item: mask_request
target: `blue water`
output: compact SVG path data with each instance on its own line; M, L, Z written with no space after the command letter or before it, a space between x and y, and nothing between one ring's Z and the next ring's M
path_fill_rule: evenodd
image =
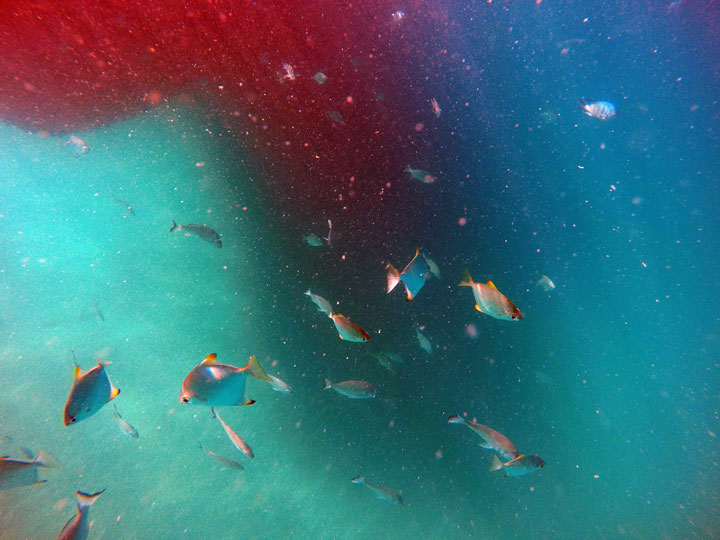
M55 537L74 510L74 491L106 491L92 508L91 538L413 538L703 539L720 537L718 420L720 329L718 325L719 181L717 51L702 50L693 29L693 6L567 6L539 12L533 4L495 8L477 3L456 9L458 67L429 81L444 111L436 124L444 144L421 166L439 172L436 185L415 184L405 190L417 224L409 230L379 203L373 222L347 221L332 208L299 222L273 199L253 162L202 111L171 106L79 136L92 150L79 155L64 143L66 136L41 137L4 124L0 130L0 431L33 451L49 450L63 467L40 470L47 484L0 491L0 539ZM207 409L177 402L184 376L211 351L222 361L243 367L251 354L294 389L288 397L250 379L247 392L256 405L223 410L223 418L254 448L253 461L236 452ZM109 406L74 426L62 426L62 410L72 383L73 351L84 370L101 357L121 394L113 403L141 434L137 442L120 433ZM471 431L446 420L460 412L507 435L522 452L542 456L546 468L519 479L488 471L492 455ZM443 278L430 280L411 303L399 291L386 295L383 259L402 269L420 244L440 267ZM456 286L466 266L477 281L492 280L524 313L520 323L499 321L475 312L470 290ZM303 293L309 287L374 335L371 344L346 343ZM379 389L376 399L352 401L321 388L324 376L333 380L366 379ZM168 231L172 221L207 224L222 233L223 249ZM403 507L376 500L367 488L349 483L357 474L402 492ZM576 110L582 97L615 102L620 116L603 122ZM304 234L325 235L329 216L338 238L332 248L312 248L301 241ZM393 375L371 358L366 350L396 352L405 359ZM223 468L204 453L200 444L243 463L243 472ZM435 347L432 356L421 350L414 336L419 325ZM547 274L558 287L547 293L535 283ZM3 442L1 453L20 457L17 447Z

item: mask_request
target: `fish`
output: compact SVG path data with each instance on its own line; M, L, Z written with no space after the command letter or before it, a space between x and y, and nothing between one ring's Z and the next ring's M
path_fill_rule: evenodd
M436 182L436 177L427 171L420 169L412 169L410 165L408 165L405 172L410 174L411 177L421 182L428 184Z
M110 363L99 360L97 366L83 374L81 368L75 364L73 385L64 410L64 426L74 424L91 416L101 409L105 404L116 398L120 391L113 386L104 368Z
M185 231L186 236L194 235L218 248L222 248L222 240L216 231L204 225L190 224L186 225L178 224L173 220L172 225L168 232L179 231Z
M480 424L474 421L470 421L459 415L455 415L448 418L448 423L457 424L464 424L478 435L483 441L481 447L486 449L493 450L503 458L509 460L515 459L519 454L513 443L502 434L486 426Z
M80 138L74 135L70 135L69 139L64 144L68 146L78 155L83 154L89 151L90 147Z
M439 105L436 99L433 96L430 101L433 112L435 116L439 118L441 114L442 110Z
M127 201L117 198L113 198L114 202L124 207L132 216L136 215L133 207Z
M96 316L99 322L104 322L105 318L98 306L97 302L94 302L93 305Z
M312 233L302 237L303 241L312 247L323 247L326 245L323 239Z
M339 313L330 313L329 316L333 321L336 327L339 337L343 340L351 342L365 342L370 341L371 337L366 331L343 315Z
M606 120L618 116L616 107L613 103L606 101L586 100L581 98L578 108L583 111L585 115L602 120Z
M293 81L296 79L296 74L293 66L287 62L282 63L281 81L282 82L286 80Z
M268 375L271 380L271 386L272 390L277 391L281 393L288 394L288 395L292 393L292 389L288 384L277 377L272 375Z
M402 10L397 10L391 13L391 19L395 24L399 24L405 19L406 15L404 11Z
M554 283L548 276L544 275L543 274L539 280L538 280L536 284L537 286L541 286L544 290L546 292L552 290L556 287Z
M326 110L327 114L329 118L338 124L343 124L343 119L339 112L338 112L334 110Z
M312 293L310 289L309 289L303 294L307 295L318 308L318 310L324 313L330 317L332 312L332 307L330 303L323 297Z
M58 540L85 540L88 536L90 526L89 515L90 508L104 491L104 490L91 495L80 491L76 491L77 503L77 515L69 519L59 535Z
M433 349L432 345L426 336L421 332L420 328L416 328L416 336L419 344L422 349L429 354L433 354Z
M27 449L21 448L27 460L13 459L7 456L0 457L0 490L45 483L47 481L39 479L39 468L59 468L60 466L56 459L50 454L41 449L35 459Z
M430 272L430 267L425 258L417 248L414 257L401 273L389 262L385 264L387 283L387 293L390 293L400 281L404 284L406 291L406 301L410 301L417 295L424 285Z
M515 305L497 289L492 281L488 281L487 284L475 283L470 274L468 269L465 269L459 285L471 287L475 300L475 309L492 317L501 320L518 321L522 319L522 315Z
M188 374L183 383L179 402L212 406L235 406L250 405L255 402L245 397L245 383L248 375L268 382L272 382L258 362L256 356L252 355L244 368L216 363L216 353L211 353Z
M488 470L493 471L502 469L506 477L515 477L525 475L545 466L545 462L540 457L532 455L523 455L521 454L511 460L504 463L497 456L493 456L492 464Z
M314 74L313 79L319 84L324 84L328 79L327 75L320 71L319 71Z
M423 252L423 256L425 260L426 261L430 271L430 275L428 277L431 275L439 279L441 278L441 274L438 265L425 254Z
M215 410L214 407L211 407L211 412L214 418L215 418L220 422L228 437L236 448L237 449L251 459L255 458L252 450L246 442L231 428L226 424Z
M323 390L331 389L340 394L352 399L365 399L374 398L376 395L376 389L368 382L360 380L350 380L336 383L325 377Z
M388 487L375 483L366 481L363 476L358 476L350 480L352 483L358 485L364 485L372 491L377 499L389 502L398 505L403 505L404 503L402 496L396 491Z
M244 466L236 461L209 450L205 446L201 445L206 454L217 461L221 464L226 467L235 469L240 471L244 470Z
M383 354L393 362L396 363L404 363L404 359L399 354L392 352L388 352L386 351L381 354Z
M137 439L139 438L139 433L132 425L122 418L114 403L113 405L114 413L114 417L122 433L132 438Z
M378 361L380 365L391 372L394 372L393 363L390 357L388 357L385 353L379 352L381 353L370 352L369 354Z

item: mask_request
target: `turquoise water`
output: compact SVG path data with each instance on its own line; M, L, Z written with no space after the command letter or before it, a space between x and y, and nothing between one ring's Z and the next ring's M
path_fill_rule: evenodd
M718 368L718 174L717 108L708 97L715 86L697 76L693 88L675 93L640 80L619 105L621 116L605 123L576 112L576 94L619 91L610 83L603 90L588 72L575 74L584 87L569 95L497 93L486 99L503 114L471 131L478 142L458 154L456 168L468 174L406 189L406 206L421 217L410 231L379 203L371 224L335 211L297 220L283 211L291 204L274 200L254 164L202 110L171 107L78 136L92 149L79 155L58 136L43 138L4 124L0 152L0 431L37 453L41 448L53 454L62 468L40 470L46 484L0 491L0 538L53 538L74 511L74 491L106 491L92 508L91 538L284 538L697 539L718 537ZM178 403L186 374L212 351L223 362L243 367L253 353L268 372L292 385L292 395L281 395L259 380L248 380L247 395L258 402L250 407L222 409L222 417L252 446L256 457L251 461L235 450L207 408ZM113 403L141 435L137 441L122 435L108 406L74 426L62 426L62 411L72 384L73 350L83 370L93 367L96 356L112 363L106 370L121 394ZM522 452L542 456L546 468L519 479L488 471L492 455L468 429L446 422L457 412L506 434ZM430 280L410 304L399 291L385 295L384 259L402 269L420 244L439 265L443 278ZM524 313L519 323L498 321L474 312L471 291L456 286L466 266L478 282L491 279ZM370 345L340 341L332 325L302 293L310 287L374 336ZM333 380L366 379L378 389L376 399L354 401L321 389L325 375ZM223 249L168 230L172 222L206 224L222 234ZM403 507L376 500L368 489L349 482L357 474L401 492ZM326 219L333 218L336 243L329 249L304 245L303 234L326 235ZM367 354L367 350L398 352L405 360L390 374ZM223 468L204 453L200 445L243 463L243 472ZM431 356L421 350L414 335L419 324L435 349ZM535 283L546 273L558 286L547 293ZM477 122L475 101L458 124ZM2 453L20 457L17 447L3 442Z

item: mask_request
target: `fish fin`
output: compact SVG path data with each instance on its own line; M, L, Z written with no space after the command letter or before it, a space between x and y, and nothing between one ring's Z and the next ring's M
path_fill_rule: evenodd
M79 365L75 365L74 372L74 379L79 379L82 375L82 370Z
M400 281L400 277L399 273L395 267L392 264L388 263L385 266L387 273L387 293L390 293L396 286Z
M324 379L324 383L323 390L325 390L331 388L333 383L332 382L331 380L326 377Z
M255 355L251 355L248 362L244 369L249 370L251 375L264 381L272 383L272 378L271 380L260 365Z
M459 284L459 286L473 286L474 282L468 269L466 268L465 268Z
M462 424L466 423L465 419L462 416L458 415L454 415L448 418L448 423L458 424Z
M208 364L215 363L217 355L216 353L211 353L200 363L204 364Z
M218 417L215 411L214 407L211 407L211 412L213 420L214 419L218 419Z
M115 387L111 385L110 399L107 401L110 401L117 397L119 395L120 391L120 389Z
M39 450L37 457L33 461L37 466L47 468L60 468L61 466L54 456L48 452L43 450Z
M487 285L496 290L498 290L494 283L490 280L488 280Z
M247 406L252 405L257 402L256 401L248 398L240 405L243 406Z
M494 455L493 458L492 462L489 468L490 471L495 471L500 469L504 466L503 465L502 461L499 459L497 455Z
M351 479L351 482L355 484L364 484L365 481L363 476L358 476Z
M478 312L483 313L483 312L479 305L477 304L475 304L474 307Z
M310 289L309 289L303 293L306 295L311 296L312 294Z
M169 232L173 232L178 226L175 220L172 220L172 225L170 229L169 228Z
M80 491L76 492L77 504L79 509L85 508L91 506L97 499L105 490L103 490L94 494L88 494Z

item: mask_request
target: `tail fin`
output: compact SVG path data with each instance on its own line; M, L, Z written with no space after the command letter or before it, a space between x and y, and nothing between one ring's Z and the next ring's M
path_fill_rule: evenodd
M328 219L329 232L327 237L323 238L329 246L331 245L332 229L332 223L330 219Z
M398 271L388 262L385 267L387 271L387 293L390 293L400 281L400 276Z
M62 466L60 464L52 454L43 450L39 450L37 457L33 461L36 465L40 467L51 468L59 468Z
M364 478L365 477L359 476L352 478L351 481L352 483L357 484L363 484L365 483Z
M170 227L169 232L173 232L178 226L175 220L174 221L173 219L171 229Z
M466 268L465 267L459 286L472 286L475 284L468 269Z
M78 509L82 510L83 508L90 507L105 490L101 491L91 495L80 491L76 492Z
M262 380L264 380L271 383L272 381L268 376L260 365L255 355L252 355L249 359L248 363L244 369L249 370L251 375Z
M465 419L459 415L454 415L448 418L448 423L457 424L462 424L466 423Z
M331 380L326 377L324 379L324 383L323 390L325 390L331 388L333 383L332 382Z
M490 471L495 471L500 469L504 466L503 465L502 461L499 459L497 455L494 455L493 458L492 462L489 468Z

